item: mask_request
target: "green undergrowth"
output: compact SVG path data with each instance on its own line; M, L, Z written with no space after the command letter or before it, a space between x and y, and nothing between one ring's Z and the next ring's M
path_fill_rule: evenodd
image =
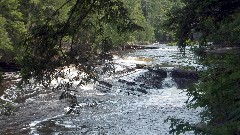
M192 87L187 90L187 94L189 99L186 103L189 108L193 109L200 108L198 107L204 108L200 115L201 119L201 123L207 123L206 126L197 126L200 124L193 125L175 118L170 118L166 120L172 123L170 130L171 133L179 134L191 130L195 132L195 134L223 135L240 135L240 73L240 62L239 55L233 54L229 54L227 55L221 55L210 56L203 61L203 65L207 66L207 70L202 72L200 82L196 84Z

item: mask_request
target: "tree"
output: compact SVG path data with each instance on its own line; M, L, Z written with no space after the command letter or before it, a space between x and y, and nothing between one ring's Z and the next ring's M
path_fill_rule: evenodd
M13 56L14 47L19 45L20 40L26 31L24 24L22 20L22 13L18 10L19 2L18 0L3 0L1 1L0 2L0 7L1 11L0 16L0 41L1 39L0 46L0 52L1 61L9 62L13 60Z
M198 32L202 33L201 41L201 45L206 44L207 40L209 42L220 40L221 40L221 38L227 31L227 29L224 29L223 26L229 25L232 20L238 20L239 6L240 5L239 1L215 0L207 1L191 1L185 0L183 1L185 5L185 6L181 8L176 8L170 11L169 15L170 17L169 21L169 25L172 29L176 29L178 31L176 31L180 47L181 46L186 46L186 41L192 38L193 31L194 32ZM232 33L230 32L234 29L230 29L232 28L228 29L228 33ZM228 40L230 44L233 44L233 42L229 40Z
M129 13L123 2L118 0L112 0L108 1L102 0L91 0L93 1L85 0L75 0L71 6L70 4L71 9L68 13L66 20L56 21L48 18L44 23L36 25L31 30L23 45L27 49L24 56L21 58L23 80L27 81L28 79L33 77L44 84L50 81L57 72L59 67L67 66L73 63L79 70L88 74L90 78L96 78L95 69L98 65L103 63L104 59L109 58L107 55L112 44L112 37L104 35L107 26L113 28L119 33L129 32L143 28L139 26L129 17ZM60 11L59 15L57 12L61 10L69 1L68 1L53 13L53 18L57 18L62 15Z
M214 56L209 55L201 62L208 68L202 72L202 76L200 82L187 90L189 98L188 105L192 108L202 107L206 109L201 112L202 121L208 124L205 126L199 126L189 125L189 123L185 123L185 125L181 122L176 124L177 130L173 129L172 131L180 131L184 132L186 130L194 130L200 134L240 134L239 102L239 54L235 54L229 53L230 54L212 55ZM172 9L169 14L170 18L169 23L172 29L176 29L176 33L180 47L185 47L187 40L192 40L192 34L196 32L201 33L200 42L200 47L208 45L207 42L214 42L214 45L228 46L230 45L235 46L239 46L239 27L237 24L239 23L240 1L236 0L231 1L223 0L206 0L202 1L198 0L190 1L192 0L184 0L185 5L181 8Z
M147 20L147 21L152 27L154 31L155 40L161 42L168 42L174 40L174 36L170 29L164 25L169 22L168 21L169 16L167 16L167 13L173 8L180 8L184 5L183 4L180 0L142 0L142 8L144 15Z
M147 44L154 41L154 29L152 25L148 22L146 16L144 16L144 13L142 9L141 0L137 0L135 1L127 1L125 2L128 8L130 13L130 17L139 25L143 27L145 29L142 31L138 31L134 32L133 36L136 43L137 42L138 42L142 44Z

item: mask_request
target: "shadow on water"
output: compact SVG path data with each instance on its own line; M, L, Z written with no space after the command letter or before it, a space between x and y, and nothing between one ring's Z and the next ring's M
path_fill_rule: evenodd
M4 87L1 83L0 86L0 95L1 97L4 93L5 88Z

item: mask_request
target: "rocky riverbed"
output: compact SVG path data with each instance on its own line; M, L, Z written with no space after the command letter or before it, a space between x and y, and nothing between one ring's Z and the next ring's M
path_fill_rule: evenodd
M0 134L37 134L42 135L46 134L50 135L67 134L71 135L80 134L117 134L128 135L133 134L144 135L148 134L157 135L162 135L169 134L170 123L163 121L169 117L175 117L179 119L184 119L193 124L199 122L198 112L202 109L189 110L184 103L188 98L184 90L193 83L198 82L198 73L194 70L187 70L179 67L187 66L197 70L200 66L192 53L188 49L185 55L181 55L177 48L164 45L153 45L140 50L130 50L126 52L119 53L114 56L113 62L115 66L115 75L103 75L97 83L83 86L76 89L75 96L77 104L71 107L70 99L59 100L64 89L60 90L45 89L40 86L29 86L19 90L14 83L5 91L1 97L4 100L11 101L14 108L11 116L0 115ZM12 76L12 82L20 80L17 76ZM191 131L185 134L193 134Z

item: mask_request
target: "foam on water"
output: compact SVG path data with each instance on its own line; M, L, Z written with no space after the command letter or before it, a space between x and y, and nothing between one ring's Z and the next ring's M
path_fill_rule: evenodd
M32 121L29 125L31 132L30 130L30 134L35 135L40 135L37 133L37 129L36 126L41 123L49 120L64 116L66 114L63 114L59 115L52 117L43 119L45 120L40 120Z

